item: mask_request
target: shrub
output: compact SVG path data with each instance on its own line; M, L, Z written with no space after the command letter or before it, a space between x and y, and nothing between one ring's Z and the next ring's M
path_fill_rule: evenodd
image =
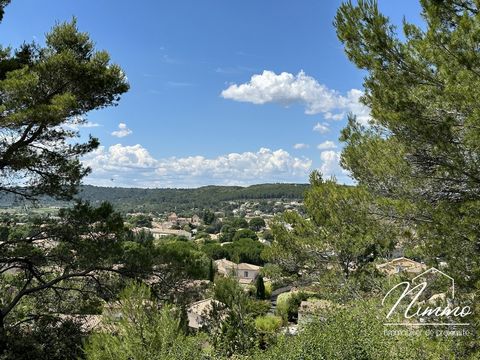
M266 332L274 332L280 328L282 324L282 318L274 315L268 314L269 315L261 316L257 317L255 321L255 327L257 331Z

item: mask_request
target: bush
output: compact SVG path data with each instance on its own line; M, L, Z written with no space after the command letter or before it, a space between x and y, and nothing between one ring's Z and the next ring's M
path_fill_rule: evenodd
M311 359L351 360L364 359L375 360L392 359L396 360L419 359L431 360L464 358L456 352L456 345L453 339L447 337L431 338L421 333L417 336L405 335L391 336L385 333L384 316L378 312L378 301L369 302L356 300L356 302L341 308L331 310L324 321L314 321L296 336L279 336L275 344L270 347L265 351L258 351L257 355L251 358L261 360L279 359L286 360Z
M282 324L282 318L274 315L268 314L269 315L261 316L257 317L255 321L255 327L257 331L266 332L274 332L278 330L281 326Z
M87 360L119 359L150 359L154 360L175 359L197 359L201 350L201 338L185 336L181 331L179 318L170 306L164 306L158 311L156 304L151 301L150 290L145 286L131 285L125 289L121 296L121 306L119 310L122 315L120 319L108 319L109 329L116 330L96 333L90 337L85 346L85 352Z
M311 292L305 292L301 291L299 292L292 292L280 294L277 299L277 306L276 311L277 315L281 316L285 322L296 322L298 318L298 310L301 302L306 300L315 294Z
M271 302L266 300L259 300L249 299L248 303L247 304L247 313L252 316L255 317L267 314L271 307Z
M268 282L264 282L265 288L265 298L268 299L271 297L272 291L272 282L270 281L266 281Z
M259 231L266 226L266 225L265 221L261 218L259 217L255 217L257 218L252 218L249 223L249 228L253 230L254 231Z
M265 349L270 346L274 343L277 336L277 330L281 328L283 318L269 314L268 315L257 317L255 320L255 327L258 334L258 347L261 349Z

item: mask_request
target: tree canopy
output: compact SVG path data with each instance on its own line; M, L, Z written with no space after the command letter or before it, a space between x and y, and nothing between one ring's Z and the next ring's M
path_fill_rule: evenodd
M34 43L22 45L19 49L13 52L7 48L0 49L0 129L2 136L0 144L0 167L1 177L0 190L17 193L25 197L34 198L39 195L48 195L58 198L70 198L76 191L81 179L90 171L80 163L79 157L98 147L98 140L92 137L85 143L81 144L69 141L79 135L75 128L87 122L85 115L90 111L116 104L121 94L128 90L126 78L120 67L111 63L107 51L95 51L94 44L86 33L78 32L75 19L68 23L63 23L56 26L46 35L46 44L44 48Z
M96 51L87 33L79 32L74 18L71 22L57 25L47 34L44 48L35 43L21 45L20 49L0 48L0 193L12 193L20 197L33 200L45 195L61 199L70 199L76 192L81 180L90 171L80 162L80 157L98 147L98 141L92 137L85 143L77 143L73 140L79 135L75 128L87 122L85 115L90 111L116 104L121 94L128 90L126 78L120 67L111 63L107 51ZM124 250L125 231L122 218L106 203L95 209L88 204L79 203L71 209L60 211L58 219L48 218L35 219L26 225L17 225L14 220L3 223L0 251L0 353L6 349L8 331L18 322L22 323L35 320L46 314L65 311L73 294L88 294L99 289L101 271L118 272L118 263L130 268ZM8 1L1 1L0 16ZM31 301L32 296L39 301Z
M339 8L335 21L338 37L344 44L346 53L351 61L366 72L363 101L371 110L372 120L370 125L360 124L351 116L347 127L343 130L341 139L347 144L342 154L342 164L358 182L376 196L383 196L386 200L381 215L415 231L412 246L417 254L421 253L424 259L435 264L440 258L447 261L451 274L458 274L458 281L473 287L480 273L477 253L480 234L477 227L473 225L480 206L479 143L480 110L477 102L480 80L480 56L477 49L480 44L479 10L477 2L469 0L451 1L421 0L422 12L426 28L404 21L402 35L379 10L375 1L359 1L357 5L345 3Z

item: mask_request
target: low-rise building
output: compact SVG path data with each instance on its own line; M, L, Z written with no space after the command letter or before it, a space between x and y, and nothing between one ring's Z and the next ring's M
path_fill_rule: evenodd
M233 262L226 259L215 260L215 264L217 268L217 272L223 276L227 276L234 275L238 280L242 284L249 284L253 282L257 277L262 267L255 265L247 263L241 263L237 264Z
M236 269L237 273L237 277L240 283L243 284L249 284L255 281L255 280L259 274L261 267L259 266L247 263L242 263L238 264Z

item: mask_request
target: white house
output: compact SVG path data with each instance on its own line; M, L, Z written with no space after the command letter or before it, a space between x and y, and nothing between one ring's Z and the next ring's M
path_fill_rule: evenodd
M224 276L234 275L238 280L242 284L249 284L253 282L257 277L262 267L255 265L247 263L243 263L237 264L233 262L226 259L222 259L220 260L216 260L215 263L218 273Z
M242 263L238 264L236 269L238 281L242 284L249 284L253 282L257 277L261 269L261 267L256 265L245 263Z

